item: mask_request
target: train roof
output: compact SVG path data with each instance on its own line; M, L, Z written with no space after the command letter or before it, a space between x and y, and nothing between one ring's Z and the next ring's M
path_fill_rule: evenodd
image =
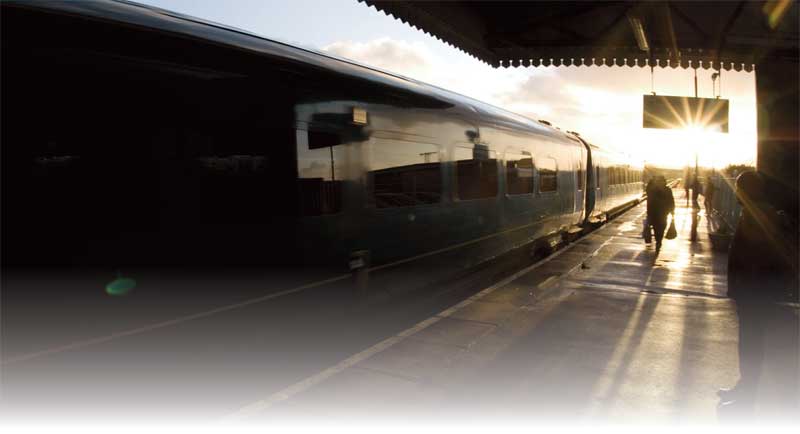
M560 139L566 137L575 141L572 136L558 129L469 97L406 77L326 53L263 37L247 31L155 7L122 0L107 0L87 2L39 2L33 3L13 1L4 2L2 6L12 6L82 17L140 27L189 37L269 56L312 65L335 73L347 75L382 85L393 87L479 113L483 118L498 125L521 129L533 133Z

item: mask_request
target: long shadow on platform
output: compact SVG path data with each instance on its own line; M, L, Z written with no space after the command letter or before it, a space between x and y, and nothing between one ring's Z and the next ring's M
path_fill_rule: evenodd
M512 418L570 420L592 408L603 411L624 385L629 370L660 301L660 297L611 293L600 296L596 293L576 290L562 300L539 324L484 369L485 377L459 390L456 395L465 402L460 408L475 410L475 414L494 413ZM639 266L649 266L652 262L651 256L643 252L632 257L630 249L620 251L600 270L617 268L620 261L640 261ZM668 280L669 268L657 267L650 272L643 273L639 279L640 285Z

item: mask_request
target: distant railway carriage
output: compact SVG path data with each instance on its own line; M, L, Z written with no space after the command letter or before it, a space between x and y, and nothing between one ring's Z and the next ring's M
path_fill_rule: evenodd
M121 2L2 3L3 85L3 266L93 266L109 268L313 265L345 272L355 252L366 252L367 265L376 269L405 263L450 271L474 265L524 245L598 221L641 197L641 166L584 141L579 136L413 80L155 8Z

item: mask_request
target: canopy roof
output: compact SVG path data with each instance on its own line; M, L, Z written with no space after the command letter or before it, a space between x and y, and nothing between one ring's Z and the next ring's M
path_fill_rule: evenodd
M647 66L752 70L753 66L769 59L798 61L798 4L791 0L761 2L741 1L673 1L665 2L643 1L435 1L401 0L359 0L399 19L495 67L555 65L574 66L588 65Z

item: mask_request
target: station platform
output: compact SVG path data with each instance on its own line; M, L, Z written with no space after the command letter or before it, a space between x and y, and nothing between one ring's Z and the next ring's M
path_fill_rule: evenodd
M665 241L658 256L653 245L645 245L641 235L646 203L642 203L554 255L482 291L464 301L317 374L238 410L226 420L281 421L285 418L346 423L371 418L412 422L459 419L463 423L492 421L517 422L589 423L600 421L615 423L718 423L718 389L734 386L738 378L737 321L734 302L726 298L726 253L712 252L704 210L699 209L698 241L690 241L692 210L679 190L675 190L677 239Z

